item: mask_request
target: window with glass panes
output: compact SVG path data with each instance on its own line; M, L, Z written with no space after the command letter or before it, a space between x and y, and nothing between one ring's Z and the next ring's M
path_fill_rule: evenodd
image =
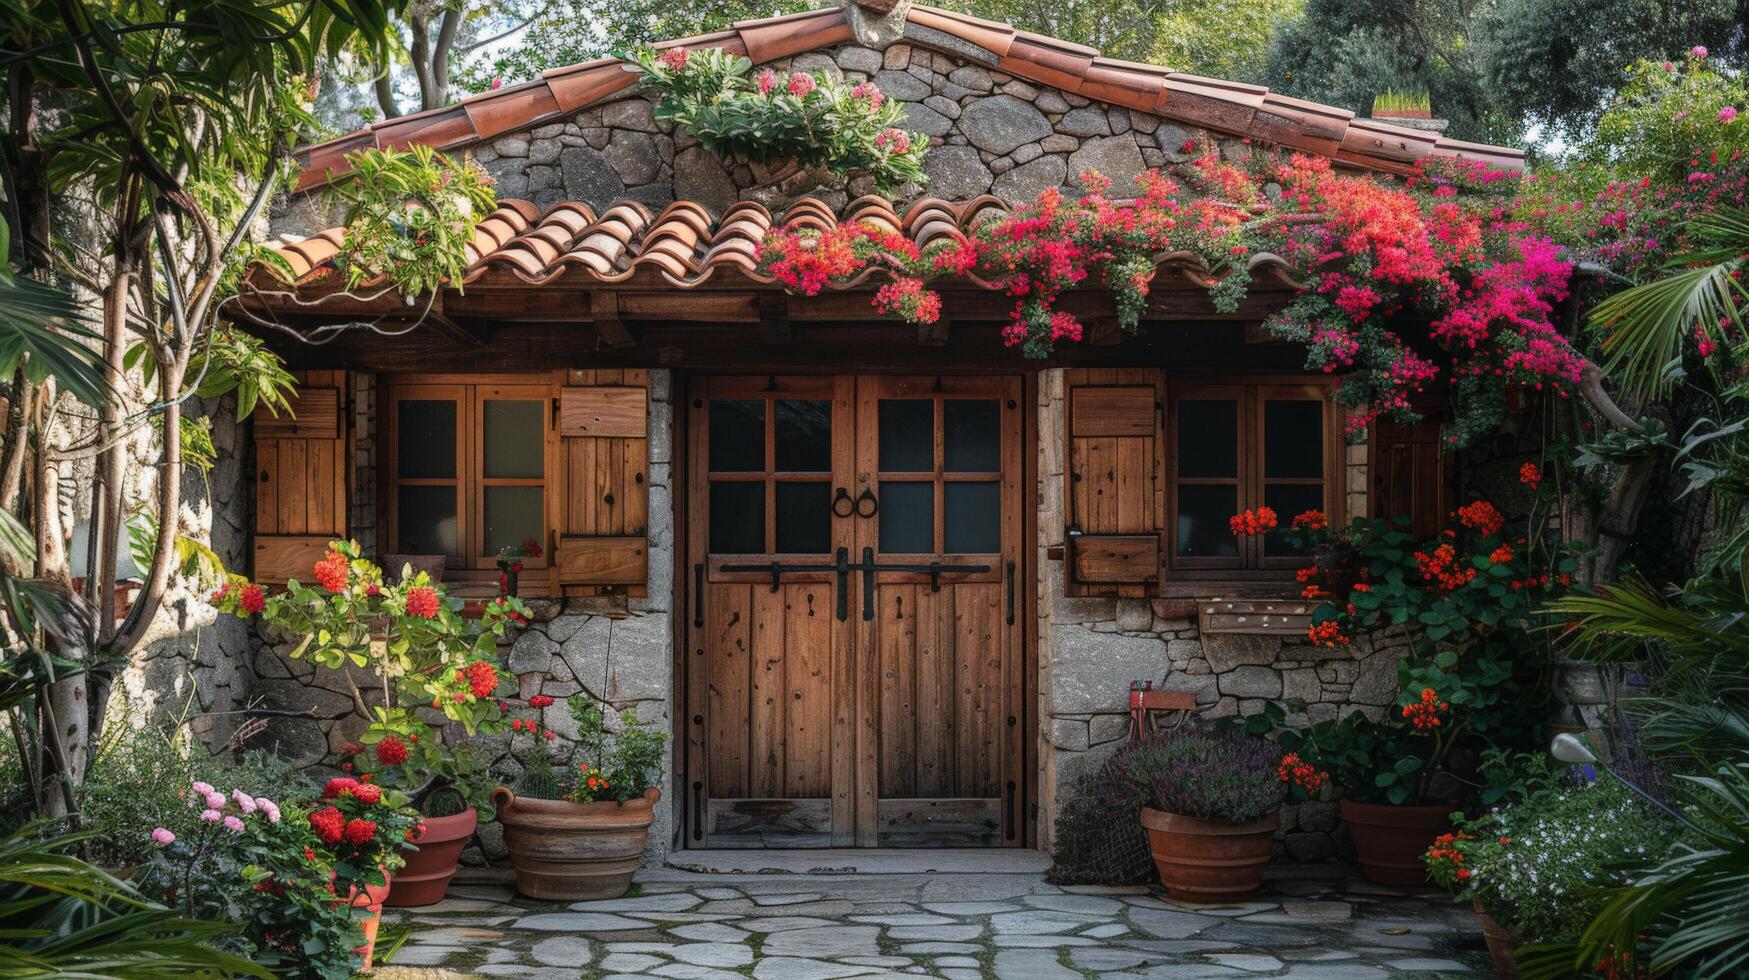
M385 393L388 456L385 461L387 513L387 553L445 555L449 568L490 570L500 549L518 547L528 538L547 546L545 488L552 391L546 383L476 383L390 382ZM525 568L545 568L545 557L522 559Z
M1275 511L1282 530L1297 515L1312 510L1335 514L1340 492L1339 435L1324 385L1203 384L1170 384L1169 529L1173 569L1241 570L1299 567L1303 562L1280 530L1256 537L1237 537L1231 532L1228 519L1244 510L1266 505Z

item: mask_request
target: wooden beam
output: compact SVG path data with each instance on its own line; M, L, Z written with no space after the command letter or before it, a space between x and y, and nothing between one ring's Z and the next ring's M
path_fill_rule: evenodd
M781 293L773 295L760 297L758 306L759 322L759 332L762 342L769 345L791 343L792 337L787 295Z
M607 348L622 348L634 346L634 342L620 317L620 309L617 295L610 291L598 291L590 294L590 305L592 320L601 346Z
M925 323L917 325L917 343L922 346L945 346L948 340L950 329L950 318L944 311L934 323Z
M1122 343L1128 335L1115 317L1099 317L1085 323L1085 342L1093 346L1102 347L1115 346Z

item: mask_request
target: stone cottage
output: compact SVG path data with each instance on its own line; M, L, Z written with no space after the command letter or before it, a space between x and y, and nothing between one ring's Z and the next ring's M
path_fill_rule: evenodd
M758 273L753 253L769 229L869 220L927 246L1095 167L1123 189L1143 170L1185 162L1206 145L1232 160L1275 149L1330 157L1340 168L1400 174L1431 153L1521 169L1520 151L1465 143L1244 85L1101 57L1096 50L919 4L860 0L664 44L724 48L765 66L871 80L906 107L906 128L929 135L928 185L895 203L856 182L794 178L718 157L655 116L624 65L612 58L578 65L303 149L303 182L274 229L295 282L256 267L232 314L273 341L302 378L297 419L256 419L248 507L255 578L303 576L331 537L353 537L378 554L439 556L454 593L495 595L494 553L529 536L546 544L521 583L540 614L504 651L524 695L587 692L637 709L674 733L656 847L957 846L1044 848L1070 784L1126 735L1131 681L1191 694L1208 714L1250 713L1269 699L1303 699L1313 720L1355 705L1376 713L1396 699L1395 650L1315 648L1303 642L1312 604L1297 600L1293 555L1227 533L1228 515L1266 502L1280 511L1441 519L1447 492L1433 426L1378 426L1365 446L1346 446L1327 377L1304 372L1301 352L1254 329L1297 288L1278 259L1253 262L1254 286L1237 312L1216 311L1197 265L1171 258L1160 267L1138 337L1116 330L1111 296L1090 288L1065 297L1091 334L1047 360L1025 360L999 342L1009 301L978 283L943 283L944 320L918 328L873 313L871 283L795 297ZM399 297L353 295L324 274L341 244L315 193L356 149L417 144L472 158L496 177L500 206L478 224L466 279L439 293L415 330ZM311 764L364 725L347 690L263 641L251 658L254 692L275 708L315 703L317 718L277 719L268 737ZM1286 820L1287 849L1307 859L1330 853L1328 806ZM368 323L318 347L298 344L268 322L295 331ZM547 709L546 725L565 735L563 704Z

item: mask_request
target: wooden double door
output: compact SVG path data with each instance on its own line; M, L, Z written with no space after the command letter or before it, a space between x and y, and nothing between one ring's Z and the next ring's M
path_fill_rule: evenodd
M1022 540L1022 388L1020 378L843 376L695 378L689 394L687 643L686 842L690 847L1010 846L1024 843Z

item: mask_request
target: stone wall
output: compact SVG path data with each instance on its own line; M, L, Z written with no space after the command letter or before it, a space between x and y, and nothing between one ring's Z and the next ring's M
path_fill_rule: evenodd
M1045 188L1069 184L1082 169L1093 168L1112 178L1119 194L1134 190L1133 178L1149 168L1188 160L1199 153L1185 149L1188 142L1214 141L1212 135L1148 114L1091 102L1083 97L1033 85L982 65L906 44L893 44L882 51L851 44L775 62L772 69L819 71L854 82L872 79L886 95L905 104L904 128L928 135L933 143L925 161L929 185L904 189L900 197L934 196L962 202L989 192L1011 201L1029 200ZM866 180L782 179L761 165L723 161L699 145L693 137L653 118L651 103L634 89L610 102L577 112L571 119L504 136L468 152L496 178L499 197L529 199L544 208L562 200L583 200L600 211L624 197L658 208L675 199L698 200L718 214L733 201L752 198L775 208L802 194L814 194L838 207L873 188ZM1226 137L1219 142L1223 154L1236 158L1250 153L1245 140Z
M1097 770L1125 737L1129 726L1128 691L1131 681L1150 680L1157 689L1193 693L1205 717L1253 714L1271 700L1303 699L1309 707L1288 722L1301 724L1333 718L1358 710L1377 720L1397 697L1397 662L1403 647L1389 640L1337 650L1314 647L1302 639L1267 635L1201 634L1196 620L1196 602L1066 596L1064 562L1050 560L1047 553L1064 545L1064 383L1061 369L1042 372L1039 385L1038 592L1039 682L1040 838L1049 841L1058 806L1067 800L1081 777ZM1335 803L1318 801L1284 807L1280 835L1284 850L1296 860L1318 860L1337 854ZM1347 454L1349 512L1366 513L1365 446Z
M555 732L560 749L572 746L577 733L563 699L581 691L619 706L635 708L640 718L661 732L672 732L672 571L673 549L671 372L650 371L649 510L647 536L650 569L646 597L620 596L530 600L534 620L501 643L502 666L516 677L518 701L543 692L557 701L540 712L543 726ZM262 707L291 713L310 709L311 717L276 717L255 742L302 766L319 766L369 725L369 709L382 703L382 692L365 670L327 670L288 656L295 642L291 637L266 635L253 656L256 680L249 694ZM369 551L374 538L376 417L373 380L363 375L354 390L356 473L353 533ZM672 769L672 744L646 860L659 863L672 845L674 824L668 776ZM522 767L510 753L510 737L502 735L475 738L499 779L512 783ZM502 835L497 824L484 824L479 833L488 858L504 857ZM445 738L466 737L452 725Z

